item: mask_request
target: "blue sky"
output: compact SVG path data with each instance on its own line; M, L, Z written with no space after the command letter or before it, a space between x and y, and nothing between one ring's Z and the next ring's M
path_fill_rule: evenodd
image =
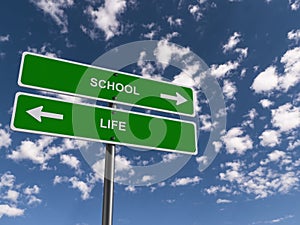
M77 225L92 225L101 223L102 198L102 180L104 145L85 142L80 140L56 138L12 131L9 127L15 93L19 91L44 95L49 95L73 101L70 97L31 90L17 86L18 71L22 52L26 51L93 65L97 58L121 45L144 40L156 40L155 52L156 62L145 61L146 52L141 51L134 65L125 65L121 68L114 67L114 57L110 61L111 68L158 79L166 79L179 84L193 86L197 91L197 115L194 119L198 125L198 155L190 157L172 153L153 151L142 151L125 147L117 147L114 217L114 225L162 224L207 225L233 224L238 225L271 224L286 224L295 225L300 223L300 143L299 139L300 117L300 0L201 0L195 1L175 0L169 1L79 0L29 0L19 1L14 0L0 2L0 125L0 223L4 225L38 224ZM213 102L207 94L212 86L206 89L204 77L211 78L222 93L221 99L225 108L217 113L213 111ZM188 59L191 54L199 56L207 66ZM175 68L172 60L185 62L183 68ZM209 141L214 131L218 134L216 139ZM221 119L226 120L226 126L221 125ZM127 55L121 52L125 62ZM158 169L151 169L153 165L158 165ZM198 73L205 68L206 73ZM86 100L74 99L81 102Z

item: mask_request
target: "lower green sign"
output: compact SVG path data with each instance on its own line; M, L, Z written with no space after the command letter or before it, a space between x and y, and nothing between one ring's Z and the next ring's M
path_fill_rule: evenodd
M73 103L62 100L41 96L23 93L17 93L15 100L11 128L18 131L57 136L61 137L78 138L86 140L137 147L191 154L197 154L197 141L196 128L195 123L136 113L93 105Z

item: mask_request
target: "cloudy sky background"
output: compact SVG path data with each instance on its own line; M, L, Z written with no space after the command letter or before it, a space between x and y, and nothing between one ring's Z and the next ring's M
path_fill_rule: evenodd
M99 56L117 46L138 40L158 40L157 51L157 64L143 61L144 53L141 52L138 64L124 68L124 71L158 79L164 77L182 84L198 87L198 64L187 65L185 73L169 67L169 57L181 57L192 52L200 56L209 67L209 75L216 79L222 89L226 105L227 126L219 140L213 142L214 151L219 154L207 169L200 173L199 166L207 163L207 158L202 155L212 130L217 129L219 124L213 121L208 102L199 89L198 96L199 154L191 158L183 168L171 177L158 183L142 187L116 184L115 193L114 224L124 225L129 224L183 224L187 225L214 224L300 224L299 190L300 178L300 142L299 138L300 116L300 23L300 0L294 0L208 0L188 1L180 0L164 1L112 0L98 1L54 0L50 2L45 0L15 1L0 2L0 77L0 223L4 225L32 224L85 225L100 224L102 204L102 180L98 172L103 169L103 160L96 163L91 167L82 156L79 149L88 151L93 144L81 141L14 132L9 127L15 93L20 90L32 93L41 93L18 87L17 81L21 52L28 51L90 64ZM116 159L116 179L120 181L131 176L136 166L147 166L160 162L167 166L181 156L172 153L136 151L125 147L118 147ZM146 184L155 180L155 174L147 174L140 179ZM104 146L100 144L98 153L104 156ZM173 43L183 46L185 51L180 51Z

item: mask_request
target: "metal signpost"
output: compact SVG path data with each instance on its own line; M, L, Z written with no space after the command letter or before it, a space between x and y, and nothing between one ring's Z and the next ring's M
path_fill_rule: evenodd
M112 225L113 211L113 201L114 193L113 195L114 189L114 178L115 158L115 145L111 144L107 144L106 146L105 163L104 180L103 193L102 216L102 225ZM111 108L115 108L116 105L112 103L108 104Z
M94 99L108 101L110 108L80 103L72 103L64 100L20 92L16 94L11 123L12 130L41 134L102 142L106 143L106 149L104 179L103 196L102 225L112 225L113 206L115 144L195 155L197 151L197 138L196 125L191 122L151 115L117 109L115 103L119 103L143 108L172 113L191 116L195 115L194 106L194 91L190 88L176 85L166 82L143 78L139 76L64 60L51 58L45 56L24 52L22 58L18 83L21 86Z

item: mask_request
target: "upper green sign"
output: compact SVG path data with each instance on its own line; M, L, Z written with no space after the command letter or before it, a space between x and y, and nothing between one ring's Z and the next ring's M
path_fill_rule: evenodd
M23 52L22 59L18 82L20 86L35 88L42 90L53 91L60 93L73 95L95 99L101 99L107 101L120 103L144 108L190 116L195 116L193 100L194 102L194 93L192 88L175 85L171 83L149 79L139 76L83 64L60 59L57 59L31 53Z
M196 128L194 123L154 116L146 115L93 105L72 103L52 98L24 93L17 93L15 100L11 124L11 128L18 131L23 131L33 133L51 135L62 137L79 138L86 140L97 141L108 143L161 150L190 154L197 154L197 145Z

